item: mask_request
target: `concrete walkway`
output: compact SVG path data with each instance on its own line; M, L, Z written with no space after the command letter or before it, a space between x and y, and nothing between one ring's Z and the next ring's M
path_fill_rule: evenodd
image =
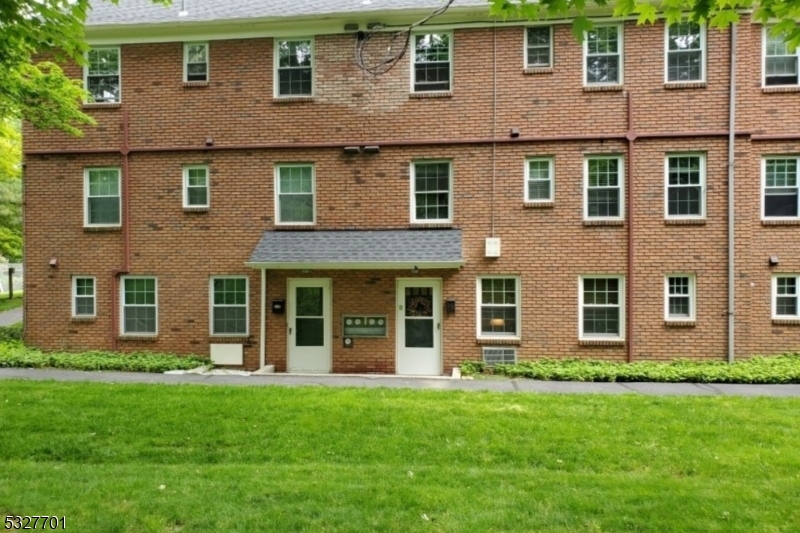
M515 393L553 393L576 394L594 393L609 394L680 395L712 396L719 395L789 397L800 397L800 384L790 385L691 384L683 383L594 383L488 379L468 380L396 376L306 375L271 374L243 376L186 374L178 375L114 372L90 372L44 369L0 369L0 380L15 379L46 381L164 384L186 384L248 386L304 386L388 388L435 390L489 391Z
M8 311L0 312L0 326L8 326L23 321L23 308L19 307Z

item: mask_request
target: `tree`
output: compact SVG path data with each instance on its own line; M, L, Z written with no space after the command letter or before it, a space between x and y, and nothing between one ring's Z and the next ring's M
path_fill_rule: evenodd
M595 5L613 7L614 17L625 17L636 15L638 24L655 23L660 12L668 23L675 23L687 18L695 22L705 23L714 28L724 28L740 21L739 11L754 9L754 20L764 23L775 22L774 35L784 35L792 50L796 48L800 43L800 0L706 0L662 0L658 2L650 2L639 0L592 0ZM584 33L592 28L592 23L585 14L587 4L587 0L489 0L491 14L508 18L524 18L536 20L552 17L574 16L573 23L573 35L582 42Z
M0 120L0 256L4 256L13 262L21 260L22 252L22 230L21 207L22 202L21 169L21 148L20 125L18 121L6 120Z

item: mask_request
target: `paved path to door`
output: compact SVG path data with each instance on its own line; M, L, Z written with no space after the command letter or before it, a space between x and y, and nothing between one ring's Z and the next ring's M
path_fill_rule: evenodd
M23 321L23 308L19 307L8 311L0 312L0 326L8 326Z
M513 393L554 393L577 394L593 393L608 394L681 395L713 396L718 395L788 397L800 397L800 384L788 385L765 385L661 383L595 383L489 379L485 380L463 380L447 378L421 378L396 376L298 375L276 374L243 376L186 374L178 375L114 372L91 372L41 369L0 369L0 380L13 379L44 381L164 384L186 384L248 386L302 386L386 388L437 390L489 391Z

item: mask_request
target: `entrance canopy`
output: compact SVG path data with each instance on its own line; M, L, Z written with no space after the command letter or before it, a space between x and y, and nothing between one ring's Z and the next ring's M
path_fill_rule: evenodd
M463 265L461 229L411 229L407 230L343 230L323 231L271 230L264 233L246 265L257 269L331 269L354 270L393 269L435 269L458 268Z

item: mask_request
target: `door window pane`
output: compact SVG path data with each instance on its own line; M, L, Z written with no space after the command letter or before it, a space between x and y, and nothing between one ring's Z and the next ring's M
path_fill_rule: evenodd
M407 318L405 321L405 346L409 348L432 348L434 345L434 331L432 319L419 319Z
M297 310L296 315L299 317L319 317L323 316L323 288L319 287L296 287L296 296Z
M324 346L324 318L298 318L296 320L296 346L303 346L307 347L316 346Z

